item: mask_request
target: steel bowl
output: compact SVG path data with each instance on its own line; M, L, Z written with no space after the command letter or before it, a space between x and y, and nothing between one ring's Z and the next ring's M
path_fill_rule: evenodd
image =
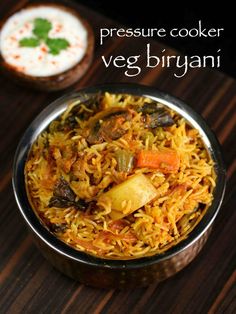
M203 247L210 233L214 221L221 206L224 195L226 180L226 172L219 144L215 136L201 116L196 113L193 109L178 99L151 87L129 84L112 84L86 88L76 93L66 95L56 100L43 110L30 125L24 134L20 142L16 151L13 168L13 185L15 197L21 214L34 237L36 243L42 253L49 262L59 270L65 274L85 284L97 287L108 288L116 288L146 286L154 282L161 281L173 275L182 269L192 261ZM24 168L27 157L33 143L41 132L56 118L65 110L68 102L79 99L84 100L99 92L107 92L114 93L119 93L130 94L140 96L145 96L157 101L174 110L186 119L190 125L199 130L204 144L215 164L215 170L217 177L216 186L214 190L214 198L212 204L196 227L190 232L187 238L163 253L152 256L129 260L112 260L97 258L91 255L78 251L67 245L55 237L39 220L31 206L27 197L24 175Z

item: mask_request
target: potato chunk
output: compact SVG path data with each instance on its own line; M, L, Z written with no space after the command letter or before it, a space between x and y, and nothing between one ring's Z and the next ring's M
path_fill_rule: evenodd
M136 210L140 208L149 202L157 196L157 192L151 181L143 174L136 174L120 184L116 185L107 192L103 194L99 197L98 202L104 202L108 201L111 202L111 206L112 212L108 215L110 215L112 219L119 219L130 214Z

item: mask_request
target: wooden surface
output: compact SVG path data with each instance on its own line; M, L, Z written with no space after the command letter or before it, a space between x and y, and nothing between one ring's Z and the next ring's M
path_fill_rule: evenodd
M121 291L111 290L101 290L84 286L66 277L54 269L41 255L29 236L22 218L19 213L13 194L11 183L12 163L14 154L18 141L33 118L46 106L52 101L64 93L62 92L51 93L37 92L18 86L0 75L0 205L0 313L188 313L236 313L236 287L235 283L236 245L236 210L235 197L236 193L235 158L236 136L236 81L218 72L207 69L196 69L191 71L182 79L173 78L173 69L156 69L142 72L140 76L133 78L125 77L122 69L116 69L106 70L101 61L101 55L116 54L124 54L129 55L141 53L145 47L145 41L138 39L133 40L121 38L117 40L108 39L103 46L96 45L94 62L84 78L68 91L76 90L82 87L105 82L137 82L155 87L170 93L180 98L191 106L205 118L220 140L228 170L228 183L224 203L215 222L213 230L208 241L198 256L189 266L173 277L161 283L152 285L146 288ZM116 25L115 23L85 8L78 6L79 10L93 25L97 41L100 27ZM2 17L10 7L24 3L24 1L9 0L0 2L0 13ZM157 52L163 47L157 43L152 43L153 50ZM172 53L169 48L166 53Z

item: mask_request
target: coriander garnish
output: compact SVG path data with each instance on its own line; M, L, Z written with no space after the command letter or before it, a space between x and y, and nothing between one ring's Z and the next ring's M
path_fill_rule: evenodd
M66 49L69 45L68 41L66 39L60 38L47 38L46 43L50 50L49 49L49 53L55 55L59 54L61 50Z
M34 25L33 34L39 38L40 39L46 40L48 36L49 31L52 29L52 25L51 22L46 19L40 18L36 18L34 21Z
M19 41L21 42L19 42L21 47L35 47L39 46L40 42L41 41L37 38L33 37L27 37L29 38L24 38Z
M52 38L48 37L48 32L52 29L52 25L51 22L46 19L40 18L36 18L34 21L33 35L34 33L35 37L26 37L22 38L19 42L20 47L27 47L32 48L37 47L39 46L41 42L43 42L47 45L49 49L49 53L53 54L54 55L58 55L61 51L62 50L67 49L70 44L69 43L65 38Z

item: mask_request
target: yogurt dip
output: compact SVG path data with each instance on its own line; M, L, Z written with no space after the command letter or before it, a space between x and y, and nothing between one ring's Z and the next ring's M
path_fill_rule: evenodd
M23 9L14 14L6 21L1 30L0 35L0 52L5 62L17 71L30 76L39 77L47 77L59 74L72 68L82 60L86 52L88 44L88 34L86 29L80 20L73 14L56 6L40 5L40 6ZM57 54L52 54L50 48L47 44L47 41L41 38L37 38L34 31L35 27L35 21L38 19L45 21L51 26L46 37L50 40L55 39L66 41L68 45L60 50ZM21 42L27 38L33 38L38 42L37 46L31 47L21 46Z

